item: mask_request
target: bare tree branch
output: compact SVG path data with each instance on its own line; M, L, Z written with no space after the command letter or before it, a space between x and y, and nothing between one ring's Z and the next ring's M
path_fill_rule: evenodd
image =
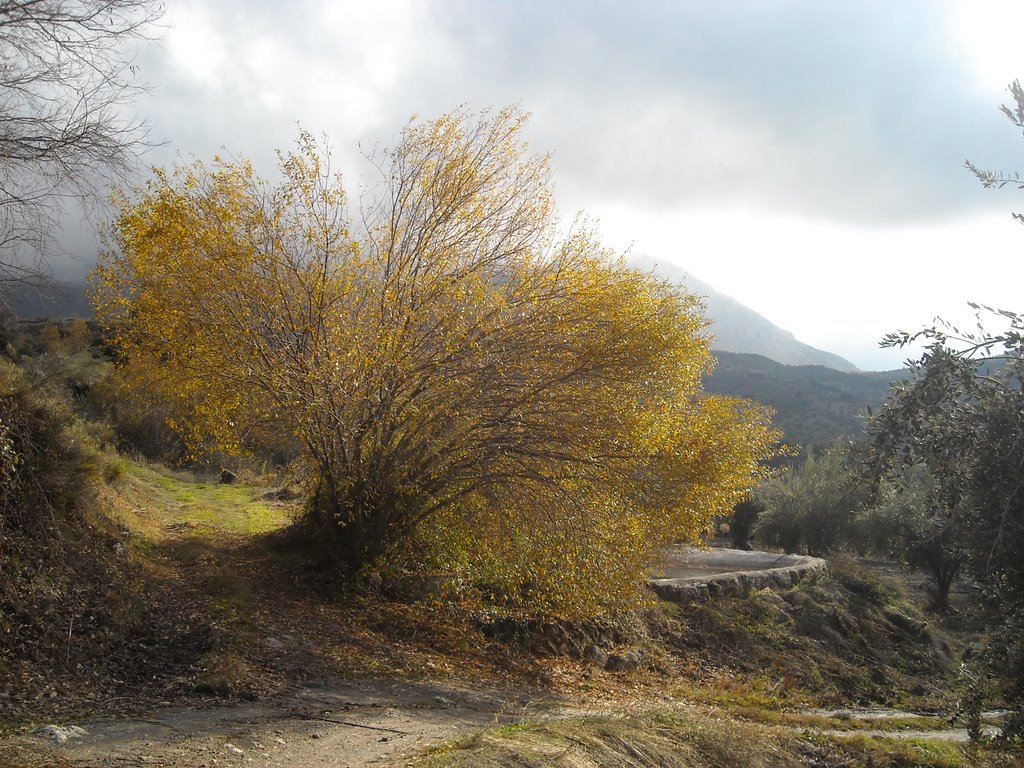
M70 198L94 203L102 197L108 183L126 178L140 152L148 146L148 125L128 110L132 100L143 89L136 79L133 45L147 37L147 31L162 14L164 7L153 0L0 0L0 303L11 291L44 284L50 279L50 262L55 246L53 234Z

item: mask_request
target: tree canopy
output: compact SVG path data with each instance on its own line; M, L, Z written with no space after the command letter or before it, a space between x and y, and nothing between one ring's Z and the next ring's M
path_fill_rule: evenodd
M1024 317L1015 312L972 304L977 314L976 327L965 330L942 322L918 332L889 334L883 344L902 345L924 339L929 345L912 368L913 379L897 385L870 427L876 472L909 478L922 473L929 479L923 486L927 527L947 558L962 561L984 590L988 606L998 618L995 634L981 658L986 671L1002 683L1013 710L1003 730L1018 739L1024 737L1024 555ZM966 166L986 187L1024 186L1019 175L985 171L967 161ZM1019 128L1024 127L1024 89L1015 81L1009 88L1015 105L1001 110Z
M575 614L633 598L660 548L676 539L695 539L748 491L777 438L765 410L748 402L703 394L700 379L712 365L699 299L626 266L600 245L589 226L560 229L552 200L547 157L530 154L520 135L527 116L510 108L476 115L464 112L408 123L396 147L376 157L380 180L353 214L328 152L308 134L300 134L296 151L280 154L281 180L262 180L247 162L218 159L157 172L145 187L120 197L112 247L96 273L96 311L115 335L129 376L174 403L174 424L194 446L242 450L255 435L297 437L309 472L309 516L341 564L352 572L385 563L440 567L464 574L499 599L541 610Z
M951 564L963 562L982 587L988 603L1001 619L1001 627L986 657L1000 678L1009 683L1018 716L1008 723L1017 734L1024 732L1024 655L1019 643L1024 624L1024 387L1024 318L1012 312L988 310L989 314L1008 322L1006 331L962 331L944 324L915 334L895 334L889 342L902 343L921 337L931 342L913 369L914 379L898 385L870 426L876 471L898 480L924 473L930 480L924 488L924 527L919 520L916 527L936 532L932 541Z

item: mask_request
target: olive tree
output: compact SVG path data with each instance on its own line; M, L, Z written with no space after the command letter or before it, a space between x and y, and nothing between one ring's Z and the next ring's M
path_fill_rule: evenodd
M870 427L877 471L921 465L932 479L929 510L937 525L950 526L957 546L962 548L966 566L982 587L989 607L999 619L983 658L987 671L1001 682L1013 708L1004 733L1019 739L1024 733L1024 556L1024 317L1016 312L973 305L978 315L977 330L964 331L944 322L915 333L893 333L884 340L887 345L903 345L923 339L929 346L912 368L913 378L895 389ZM987 187L1002 187L1011 184L1024 188L1019 175L981 170L969 162L965 165ZM1001 110L1019 128L1024 128L1024 90L1017 81L1008 88L1015 103ZM1024 216L1015 212L1014 217L1024 224Z
M872 501L857 518L857 537L861 545L881 554L892 557L908 567L924 573L930 581L933 609L943 612L948 611L950 590L955 579L961 574L966 557L955 515L949 514L942 506L941 483L932 476L930 468L922 461L897 468L891 467L887 477L878 477Z
M859 472L859 447L850 441L839 439L818 455L810 454L803 464L761 484L756 491L755 498L763 507L755 528L757 539L790 552L800 552L822 557L855 543L855 522L867 499L867 490Z

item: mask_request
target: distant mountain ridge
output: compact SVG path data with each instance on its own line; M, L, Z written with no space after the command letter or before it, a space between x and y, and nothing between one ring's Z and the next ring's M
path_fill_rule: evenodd
M45 285L39 288L22 286L5 294L3 299L18 318L25 320L33 320L53 318L88 318L92 316L92 310L87 295L87 284L83 281Z
M785 442L807 449L826 446L840 436L858 437L863 434L868 411L876 411L883 402L893 382L904 380L910 375L907 369L881 372L846 372L823 366L798 366L784 365L760 355L715 351L717 363L713 373L704 380L707 392L754 400L772 407L775 411L774 423L783 431Z
M630 256L628 262L633 266L684 286L691 292L704 297L713 340L711 349L718 351L761 355L784 365L820 365L837 370L851 372L859 370L854 364L838 355L815 348L796 339L792 333L776 326L761 315L676 266L647 256Z

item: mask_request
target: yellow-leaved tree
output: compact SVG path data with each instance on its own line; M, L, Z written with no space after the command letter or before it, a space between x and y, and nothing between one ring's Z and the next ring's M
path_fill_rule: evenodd
M700 380L712 364L699 299L622 264L579 225L564 235L557 226L546 157L529 154L521 137L526 116L511 108L475 115L460 111L432 121L410 121L396 147L377 158L382 180L352 215L340 179L329 172L329 155L304 133L294 152L281 155L281 181L259 179L248 163L220 160L157 172L145 187L120 198L113 246L96 273L95 308L122 351L126 372L173 403L174 425L195 446L242 451L248 435L278 433L299 442L309 475L307 513L340 565L353 572L384 563L443 566L529 610L578 615L635 600L647 570L667 543L699 536L750 489L778 437L765 410L750 403L703 394Z

